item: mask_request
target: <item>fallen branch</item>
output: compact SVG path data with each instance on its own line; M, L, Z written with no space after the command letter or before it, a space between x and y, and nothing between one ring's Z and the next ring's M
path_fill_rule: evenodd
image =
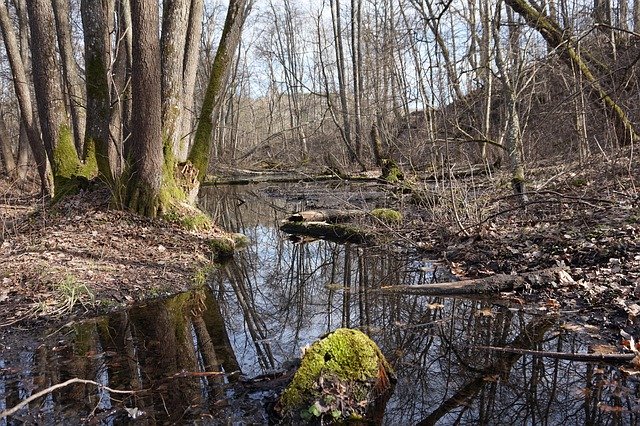
M589 362L597 361L615 363L631 361L636 355L632 353L630 354L623 354L617 353L607 354L585 353L576 353L554 352L543 351L515 348L500 347L490 346L476 345L475 348L507 353L523 354L556 359L560 359L572 361Z
M386 292L397 292L426 295L439 296L473 295L494 294L501 292L519 290L526 287L535 288L540 288L553 283L561 284L575 282L568 273L566 268L558 267L536 271L516 275L498 274L482 278L467 280L442 283L415 285L407 285L385 286L380 289Z
M75 383L88 384L94 385L100 388L108 390L109 392L123 394L134 394L140 391L128 391L113 389L94 381L76 378L74 378L61 383L53 385L34 394L13 407L4 411L0 412L0 419L7 417L15 413L33 401L47 394L56 390L70 385Z

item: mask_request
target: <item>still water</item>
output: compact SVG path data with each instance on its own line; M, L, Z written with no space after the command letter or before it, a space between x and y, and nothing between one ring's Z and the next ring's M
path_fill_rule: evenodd
M39 390L74 377L87 379L110 388L80 382L54 391L10 417L8 424L37 423L81 423L102 424L141 423L268 424L266 405L272 404L276 389L266 381L246 380L260 376L270 377L300 356L302 348L337 327L357 327L372 336L395 367L399 381L385 411L384 424L550 424L636 425L640 423L640 381L624 374L615 366L492 352L485 346L508 346L557 352L588 352L588 345L597 340L597 330L576 327L537 309L499 301L443 298L384 293L380 287L398 284L422 284L432 282L438 274L437 263L406 247L369 247L322 241L291 241L277 229L280 221L293 211L316 207L381 207L386 194L371 184L352 188L312 185L298 186L227 187L204 190L201 203L225 229L246 234L253 243L212 274L209 285L191 292L63 329L45 339L26 338L0 355L0 411L11 407ZM136 391L128 394L114 393L110 389Z

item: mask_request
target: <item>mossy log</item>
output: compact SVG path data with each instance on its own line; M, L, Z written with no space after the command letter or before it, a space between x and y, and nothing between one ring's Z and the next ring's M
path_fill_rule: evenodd
M305 235L342 243L346 242L357 243L364 243L372 241L374 236L371 232L350 225L338 224L334 224L323 222L301 222L283 221L280 228L284 233L299 235Z
M482 278L443 283L416 285L402 285L383 287L382 290L386 292L398 292L425 295L440 296L460 296L495 294L500 292L520 290L526 287L535 288L540 288L554 284L562 284L575 282L567 272L565 268L557 267L515 275L498 274Z
M291 222L318 222L337 223L346 222L357 217L366 215L366 211L360 210L348 210L327 209L323 210L311 210L294 213L286 219Z
M348 422L358 422L380 424L386 403L392 391L395 379L393 370L378 347L368 336L357 330L343 328L336 330L312 345L305 351L299 368L276 404L276 412L282 417L280 424L340 424Z

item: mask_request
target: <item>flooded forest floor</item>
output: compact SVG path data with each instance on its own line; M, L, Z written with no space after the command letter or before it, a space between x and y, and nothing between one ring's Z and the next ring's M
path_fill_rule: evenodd
M387 195L386 206L400 210L404 216L403 224L383 228L386 244L413 250L443 266L460 279L482 278L497 274L519 274L559 266L566 267L571 279L569 284L501 295L506 303L538 303L538 310L556 312L580 326L597 326L597 337L623 351L620 329L633 335L640 321L640 167L632 155L621 155L617 158L596 157L583 164L559 163L529 170L528 200L524 205L511 195L508 175L502 171L489 177L483 175L434 182L419 174L409 177L401 184L379 184ZM205 238L223 231L215 230L206 235L186 231L170 223L147 220L128 213L110 209L107 193L87 193L65 199L49 210L37 196L35 186L28 190L16 188L13 183L3 180L0 184L0 226L2 230L0 256L0 331L13 327L27 327L41 323L63 324L76 319L122 308L137 301L152 299L185 291L202 282L211 265L212 251Z

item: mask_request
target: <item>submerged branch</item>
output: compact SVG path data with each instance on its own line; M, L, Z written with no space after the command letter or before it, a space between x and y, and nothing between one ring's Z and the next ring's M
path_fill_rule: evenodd
M7 417L15 413L33 401L47 394L75 383L86 384L90 384L113 393L126 394L134 394L140 391L129 391L113 389L94 381L76 378L74 378L61 383L55 384L32 395L13 407L4 411L0 412L0 419Z
M586 353L577 353L555 352L542 351L526 349L477 345L476 344L475 348L499 352L519 354L530 355L556 359L560 359L572 361L590 362L591 361L614 362L628 362L635 358L636 355L632 353L628 354L614 353L608 354Z
M540 288L553 283L570 283L574 281L568 273L566 268L558 267L514 275L498 274L482 278L442 283L415 285L402 285L381 287L384 292L398 292L425 295L442 296L471 295L493 294L501 292L518 290L527 287L536 288Z

